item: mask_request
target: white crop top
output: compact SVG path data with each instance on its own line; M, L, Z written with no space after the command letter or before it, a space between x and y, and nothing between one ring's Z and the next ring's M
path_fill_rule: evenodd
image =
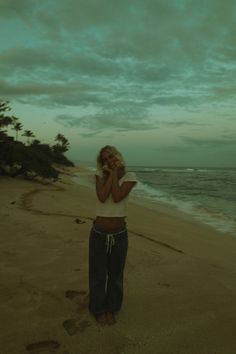
M110 194L104 203L100 201L97 196L96 209L96 216L109 217L123 217L127 216L127 206L128 196L127 196L119 202L115 203L112 198ZM120 178L118 182L120 186L121 186L123 182L137 182L136 174L133 172L126 172L124 176ZM102 178L102 171L98 170L94 174Z

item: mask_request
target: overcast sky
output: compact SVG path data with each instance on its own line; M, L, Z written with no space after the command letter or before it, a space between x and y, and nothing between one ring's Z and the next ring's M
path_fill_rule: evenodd
M129 165L204 166L236 166L236 0L45 0L0 0L0 98L8 100L15 116L19 117L25 128L32 130L40 141L52 143L57 133L62 133L69 139L71 146L68 156L75 160L94 160L99 148L106 144L112 144L120 149Z

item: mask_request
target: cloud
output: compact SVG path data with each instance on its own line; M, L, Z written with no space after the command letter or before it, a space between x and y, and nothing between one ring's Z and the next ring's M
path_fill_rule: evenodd
M152 121L148 118L148 110L140 105L134 105L127 102L125 104L123 101L123 104L119 104L115 106L109 107L104 107L95 113L91 114L87 114L79 117L73 116L63 115L59 115L55 117L55 121L65 126L72 128L80 127L88 130L94 134L101 133L108 130L111 131L119 131L120 133L129 131L152 130L158 128L158 124ZM88 136L87 132L83 133Z
M118 58L130 57L138 60L155 59L157 63L163 62L171 64L177 68L182 62L191 66L191 63L201 63L205 64L205 60L210 57L217 57L220 61L222 50L222 43L224 43L231 56L235 47L234 42L235 4L234 0L228 0L227 5L220 0L209 0L200 6L200 2L167 0L148 0L144 2L140 0L128 3L124 0L119 1L113 0L97 0L60 0L53 2L44 0L40 2L29 0L2 0L0 5L1 15L5 17L14 14L19 20L26 21L27 16L30 24L34 23L41 32L43 40L48 41L50 32L60 44L62 40L68 39L68 45L76 44L80 46L86 44L103 57Z
M227 86L226 84L224 88L223 84L220 88L219 86L214 88L214 92L216 97L219 97L224 99L228 98L231 99L235 99L236 97L236 87L235 83L231 84L230 85L229 81ZM235 74L231 76L234 77L235 77L236 71L235 70Z
M7 17L14 16L18 18L26 18L26 14L27 15L34 11L33 10L37 4L37 0L20 0L22 1L14 0L1 0L0 5L0 17L4 18L5 19Z
M181 121L175 120L177 121L158 121L161 126L166 126L178 128L178 127L189 126L206 126L207 124L208 123L204 123L192 121Z
M43 105L48 107L57 106L76 106L80 107L89 106L93 104L100 106L104 103L104 98L105 94L103 91L88 84L76 82L66 83L59 82L51 83L36 83L33 81L14 83L9 83L4 80L0 80L0 96L6 99L17 98L19 102L23 102L28 104Z
M166 146L159 146L153 150L156 151L166 153L188 153L190 151L189 146L177 145L170 145Z
M190 145L195 146L202 148L202 147L211 148L211 147L216 148L221 148L233 146L236 146L236 141L235 137L227 136L222 137L215 139L209 139L211 138L205 139L195 138L183 136L181 137L184 142Z
M76 89L79 93L79 90L83 91L89 88L84 85L76 85L76 86L72 83L71 85L67 85L60 83L56 84L47 83L49 84L43 83L27 82L23 82L20 84L10 84L3 80L1 80L0 83L0 94L6 93L8 95L22 96L27 95L36 95L40 96L40 95L44 96L49 95L52 93L64 93L69 91L69 93L74 91Z
M148 0L144 2L140 0L133 2L108 0L66 0L50 1L44 0L40 2L28 0L2 0L0 4L0 13L6 22L15 19L16 23L25 23L32 37L26 43L24 35L17 47L7 47L0 52L0 73L3 81L0 90L1 95L28 103L51 106L86 106L95 105L97 110L102 109L102 115L84 117L96 125L98 121L103 121L104 117L113 117L113 121L117 120L116 127L125 126L125 121L120 122L115 110L108 110L107 106L115 106L121 117L133 121L138 113L135 108L132 115L130 109L121 107L125 101L138 107L143 117L147 117L147 108L162 106L200 110L201 104L219 104L231 100L233 110L235 95L235 64L236 54L234 42L235 4L234 0L228 0L226 5L220 0L209 0L200 6L199 2L168 0ZM140 119L140 127L149 125Z

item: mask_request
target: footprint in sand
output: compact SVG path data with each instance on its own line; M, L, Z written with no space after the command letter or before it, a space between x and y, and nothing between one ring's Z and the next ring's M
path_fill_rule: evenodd
M33 205L33 198L34 194L36 194L40 192L40 190L39 189L35 189L31 191L26 193L22 194L21 198L20 196L19 204L21 207L27 210L31 209Z
M82 224L86 222L78 218L76 218L75 221L77 224Z
M78 305L78 311L85 310L83 309L87 308L88 300L88 296L86 296L87 292L83 290L81 291L69 290L65 292L65 297L71 300Z
M60 345L60 343L54 340L45 340L47 341L43 341L32 343L26 346L26 350L31 354L44 353L42 354L51 353L56 353L57 349L59 349Z
M159 282L158 285L165 287L170 287L170 284L166 283Z
M72 300L77 297L81 295L85 295L86 293L86 291L82 290L83 291L68 290L65 293L65 297L66 297Z
M86 296L86 291L82 290L83 291L67 290L65 293L65 297L69 299L75 303L78 307L76 312L80 315L79 316L75 316L75 318L68 319L63 322L63 326L69 335L74 335L79 332L83 332L84 330L90 326L90 322L84 319L83 318L84 311L87 309L88 303L88 296Z
M88 321L84 320L80 320L75 318L76 319L70 319L66 320L63 322L63 326L69 335L74 335L79 332L83 332L86 328L90 326L90 324Z

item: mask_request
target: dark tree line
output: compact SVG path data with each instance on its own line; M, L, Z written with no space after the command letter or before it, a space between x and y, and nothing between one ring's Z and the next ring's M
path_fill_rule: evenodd
M55 144L51 146L48 144L42 144L38 139L34 139L35 137L34 133L29 130L25 130L21 135L26 138L25 144L18 140L19 134L23 129L23 126L17 117L9 115L11 109L7 101L0 100L0 174L9 175L13 177L21 175L28 179L32 179L38 176L45 178L50 178L57 179L59 172L55 168L53 164L58 164L60 165L71 166L75 165L64 155L69 148L69 141L62 134L58 134L55 138ZM15 132L15 137L9 136L8 131L11 127Z

